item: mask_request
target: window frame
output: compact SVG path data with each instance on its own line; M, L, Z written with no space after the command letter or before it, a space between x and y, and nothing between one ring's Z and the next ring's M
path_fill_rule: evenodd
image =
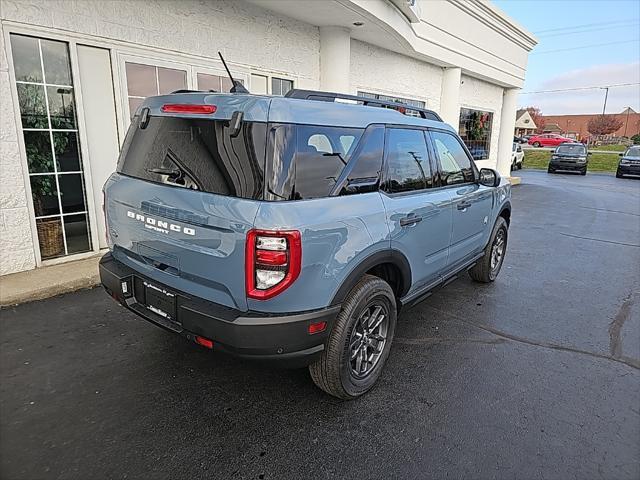
M494 126L496 117L496 113L494 110L486 108L462 105L460 109L460 115L458 127L458 132L462 131L463 121L462 123L463 110L480 114L487 114L491 115L490 123L490 127L487 132L487 138L481 141L482 145L481 147L486 153L486 157L477 159L479 161L489 160L491 157L492 143L494 139ZM460 138L467 148L467 150L470 154L470 148L462 137L463 136L459 133ZM472 155L472 158L476 159Z
M472 155L471 154L466 145L459 136L452 132L444 129L432 128L428 128L428 136L437 166L437 171L439 188L459 188L462 186L478 184L479 176L479 170ZM436 132L450 135L462 146L463 150L470 162L474 178L473 181L469 181L450 185L443 185L442 180L442 176L443 170L440 162L440 158L435 147L433 138L431 134L432 132Z
M384 145L383 158L378 191L390 197L395 197L422 194L433 190L440 187L440 177L439 172L435 163L434 153L431 147L428 135L428 128L419 126L396 124L389 124L385 126ZM389 164L388 159L389 152L388 145L389 147L388 139L390 131L395 129L414 130L422 132L425 145L429 158L429 164L432 176L432 186L419 189L400 192L389 192L383 187L387 179L389 178L388 169Z

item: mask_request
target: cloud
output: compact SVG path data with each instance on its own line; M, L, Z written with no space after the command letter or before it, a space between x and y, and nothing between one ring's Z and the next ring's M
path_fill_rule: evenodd
M564 73L551 78L539 84L532 91L585 87L629 83L640 83L640 62L624 64L597 65ZM544 114L585 114L598 113L602 111L605 93L602 89L572 91L537 94L521 94L520 103L523 107L531 105L539 107ZM607 101L607 113L618 113L630 105L635 111L640 111L640 84L631 86L610 88Z

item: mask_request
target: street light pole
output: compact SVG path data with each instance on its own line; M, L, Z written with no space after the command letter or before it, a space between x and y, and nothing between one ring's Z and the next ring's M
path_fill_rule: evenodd
M605 115L607 99L608 95L609 87L600 87L604 89L605 89L605 95L603 109L602 115Z

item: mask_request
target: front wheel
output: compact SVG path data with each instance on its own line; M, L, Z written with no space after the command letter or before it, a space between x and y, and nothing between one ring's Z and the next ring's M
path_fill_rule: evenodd
M503 263L506 251L508 236L508 227L507 223L503 217L498 217L493 229L490 239L484 251L484 255L469 271L469 275L475 281L483 283L491 283L496 279Z
M623 176L623 175L618 169L616 172L616 178L622 178Z
M585 167L580 173L582 176L586 176L587 170Z
M536 148L541 146L540 142L534 142L533 144L534 148L535 146Z
M309 367L310 374L315 384L330 395L343 399L353 399L365 393L373 387L380 375L389 353L396 326L397 310L395 296L388 283L375 276L365 275L351 291L343 303L321 357Z

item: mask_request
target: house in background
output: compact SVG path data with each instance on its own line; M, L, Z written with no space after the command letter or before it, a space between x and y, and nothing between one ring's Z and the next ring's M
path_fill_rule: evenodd
M516 113L515 136L519 137L525 135L531 135L535 134L537 127L530 114L527 109L519 109Z

